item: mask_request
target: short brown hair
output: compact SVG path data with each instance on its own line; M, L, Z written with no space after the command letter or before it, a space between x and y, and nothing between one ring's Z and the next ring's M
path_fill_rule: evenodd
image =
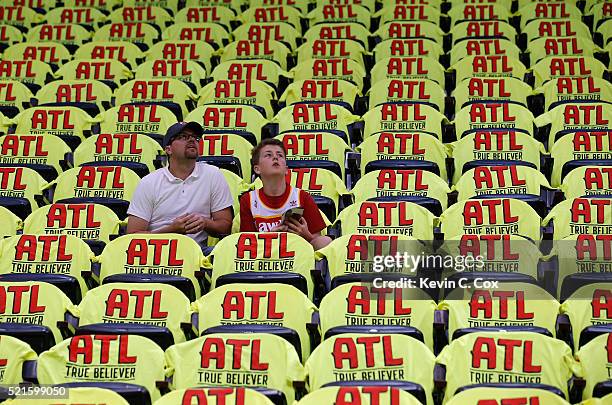
M287 152L283 143L283 142L278 139L274 138L268 138L263 140L251 150L251 164L252 168L259 163L260 153L262 148L266 146L277 146L281 148L285 157L287 154Z

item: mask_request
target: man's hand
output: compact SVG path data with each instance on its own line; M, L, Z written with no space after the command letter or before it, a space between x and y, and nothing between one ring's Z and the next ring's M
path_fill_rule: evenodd
M202 231L205 231L208 225L208 219L202 215L198 214L189 214L183 218L185 224L184 226L185 234L193 234L198 233Z
M299 220L292 218L286 219L285 223L287 227L287 231L296 234L300 236L309 242L313 239L313 235L309 232L307 221L301 216Z

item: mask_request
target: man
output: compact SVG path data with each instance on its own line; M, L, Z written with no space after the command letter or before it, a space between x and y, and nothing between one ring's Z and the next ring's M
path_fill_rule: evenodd
M251 163L254 171L261 179L263 187L245 194L240 198L240 232L291 232L300 236L310 242L317 251L331 242L329 237L321 235L321 231L325 228L325 223L315 202L309 193L291 186L286 180L287 169L286 158L286 151L282 142L276 139L265 139L252 150ZM283 222L282 217L284 212L293 207L302 207L305 211L300 219L288 218Z
M128 218L127 233L173 233L186 234L204 246L209 234L220 235L229 234L231 230L233 201L227 182L218 168L197 161L199 154L199 143L204 132L202 126L195 122L179 122L170 127L163 139L163 146L168 157L168 166L157 170L143 178L136 189L128 210Z

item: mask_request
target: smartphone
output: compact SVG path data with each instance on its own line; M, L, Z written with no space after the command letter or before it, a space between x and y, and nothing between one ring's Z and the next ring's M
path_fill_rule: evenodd
M292 218L298 222L303 215L304 211L305 210L301 207L294 207L296 208L291 208L283 213L282 220L282 222L286 222L287 218Z

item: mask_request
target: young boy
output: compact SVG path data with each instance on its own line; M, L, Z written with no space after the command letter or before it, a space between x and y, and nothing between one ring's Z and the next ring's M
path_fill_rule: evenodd
M252 151L251 163L254 171L261 179L263 187L245 194L240 199L240 232L291 232L300 236L310 242L317 251L331 242L329 237L321 235L321 231L325 228L325 223L316 204L308 192L292 187L286 180L287 169L286 158L286 151L282 142L276 139L265 139L256 146ZM304 209L303 216L298 219L289 217L283 221L282 216L288 209L299 207Z

